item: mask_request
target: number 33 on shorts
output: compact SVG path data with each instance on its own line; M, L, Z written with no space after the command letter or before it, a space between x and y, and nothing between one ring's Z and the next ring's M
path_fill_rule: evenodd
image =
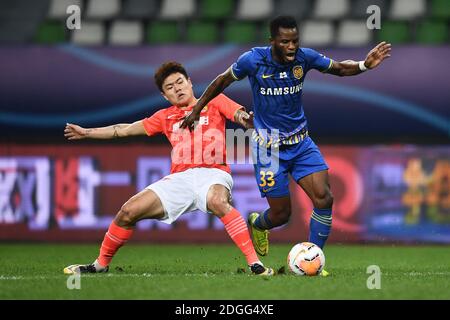
M265 171L261 170L260 173L260 181L259 186L262 187L272 187L275 185L274 174L272 171Z

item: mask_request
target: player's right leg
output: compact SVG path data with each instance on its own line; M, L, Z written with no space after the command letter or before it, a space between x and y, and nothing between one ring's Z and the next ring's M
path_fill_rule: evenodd
M251 237L253 241L256 252L261 256L266 256L269 251L269 230L260 229L255 226L255 221L260 217L260 213L256 212L252 212L248 217L248 225L249 223Z
M227 183L218 179L216 174L216 183L211 185L208 190L206 196L206 211L210 211L221 220L225 227L226 231L237 247L239 248L246 258L248 266L253 274L261 276L273 276L275 271L271 268L265 267L258 257L251 240L247 226L240 212L232 206L231 201L231 193L230 195L231 184L227 185ZM221 172L221 176L225 176L229 174ZM204 191L202 195L204 197Z
M280 226L288 221L290 214L290 204L288 170L287 162L273 157L271 162L266 166L263 161L257 161L254 167L255 171L255 175L261 195L261 197L266 197L270 208L261 213L253 213L249 215L248 220L250 231L256 251L259 255L264 256L268 254L269 250L269 230L275 227ZM274 161L278 162L274 165Z
M105 235L100 249L100 253L98 257L93 263L84 265L80 264L71 265L63 269L65 274L84 273L96 273L107 272L109 264L119 248L125 244L132 235L135 225L139 220L146 219L160 219L164 217L164 210L161 201L155 192L149 189L145 189L128 200L120 209Z
M270 229L283 225L288 222L291 214L290 196L286 196L282 197L266 197L270 208L260 214L255 212L249 215L248 220L251 230L252 238L255 244L255 248L259 255L264 256L268 254L269 250L269 241L268 237Z

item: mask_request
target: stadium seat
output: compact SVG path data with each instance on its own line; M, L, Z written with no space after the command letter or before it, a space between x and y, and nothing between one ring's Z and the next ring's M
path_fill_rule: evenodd
M348 13L350 5L349 4L349 0L335 0L331 1L327 0L316 0L314 10L314 15L313 13L314 18L334 19L340 18L344 16Z
M421 44L427 44L432 45L445 44L449 39L449 34L448 28L446 23L442 21L424 21L418 25L416 39L417 42Z
M439 18L450 18L450 1L446 0L432 0L431 6L431 10L432 16Z
M177 22L163 21L155 21L157 22L150 23L147 29L147 36L146 41L149 43L154 44L177 43L180 39L180 34L178 28Z
M82 11L83 9L82 0L51 0L48 14L48 18L53 19L65 19L68 17L67 10L68 6L73 5L77 5Z
M299 26L300 32L301 46L326 46L332 44L334 36L333 31L333 26L331 22L313 21L306 21Z
M193 21L189 23L187 30L187 34L186 41L193 44L212 44L218 42L219 38L219 32L217 24L212 22L197 21Z
M163 0L161 9L160 18L167 19L175 19L188 17L193 15L195 11L195 4L194 0Z
M143 28L141 23L137 21L120 21L114 21L111 27L109 34L109 44L116 45L138 45L142 43L143 37Z
M297 19L301 19L307 16L311 10L312 6L312 0L281 0L276 4L275 9L278 15L291 15L297 18Z
M225 25L224 36L224 41L230 43L244 44L247 43L254 43L259 42L258 32L256 24L249 22L243 22L233 21L229 22Z
M103 20L110 19L116 17L119 13L121 9L119 0L89 0L87 6L87 11L86 16L90 19L105 19Z
M66 41L65 27L65 23L58 21L49 21L44 23L40 25L34 38L35 42L42 44L52 44L61 43Z
M388 21L383 23L382 27L378 33L378 41L387 41L391 43L396 44L406 43L411 40L410 29L407 22L392 21Z
M388 5L387 0L356 0L351 7L351 17L356 18L366 18L370 15L367 12L367 8L372 5L375 5L379 7L381 13L383 17L386 12L388 12Z
M79 45L101 45L104 43L105 33L104 25L99 22L90 22L82 21L82 29L72 31L72 42Z
M159 6L159 0L125 0L123 3L123 16L127 18L142 19L149 18L153 17L158 14Z
M338 45L345 46L361 46L366 45L370 42L371 38L371 34L370 30L366 26L365 20L353 21L348 20L346 21L342 21L339 26L337 39Z
M426 0L393 0L390 11L390 18L397 20L403 19L407 20L408 19L413 19L419 17L424 16L426 12Z
M237 15L238 18L244 20L260 20L265 19L271 16L273 12L274 8L272 0L240 0L238 4Z
M202 0L199 4L200 8L199 9L201 18L212 19L224 19L231 16L234 11L234 0L219 0L221 1L213 0Z

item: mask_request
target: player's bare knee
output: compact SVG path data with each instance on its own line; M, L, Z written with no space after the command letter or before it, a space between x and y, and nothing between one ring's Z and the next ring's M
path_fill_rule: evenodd
M116 216L115 221L119 226L130 226L134 225L136 221L136 216L134 208L133 210L133 205L129 204L130 203L125 203L121 208Z
M334 199L332 194L330 190L328 190L315 197L314 201L314 207L320 209L325 209L332 208L333 203Z
M210 198L207 205L208 205L208 209L216 216L220 218L222 217L231 210L231 206L229 202L229 200L226 196L218 195Z

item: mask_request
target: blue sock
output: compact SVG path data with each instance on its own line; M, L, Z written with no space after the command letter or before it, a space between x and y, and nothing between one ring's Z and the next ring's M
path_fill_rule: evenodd
M311 216L310 225L310 233L308 241L314 243L322 249L323 248L331 230L332 218L332 209L318 209L314 208Z
M257 229L263 230L267 230L273 228L273 226L268 216L269 210L270 209L268 209L259 215L259 217L255 220L254 225Z

